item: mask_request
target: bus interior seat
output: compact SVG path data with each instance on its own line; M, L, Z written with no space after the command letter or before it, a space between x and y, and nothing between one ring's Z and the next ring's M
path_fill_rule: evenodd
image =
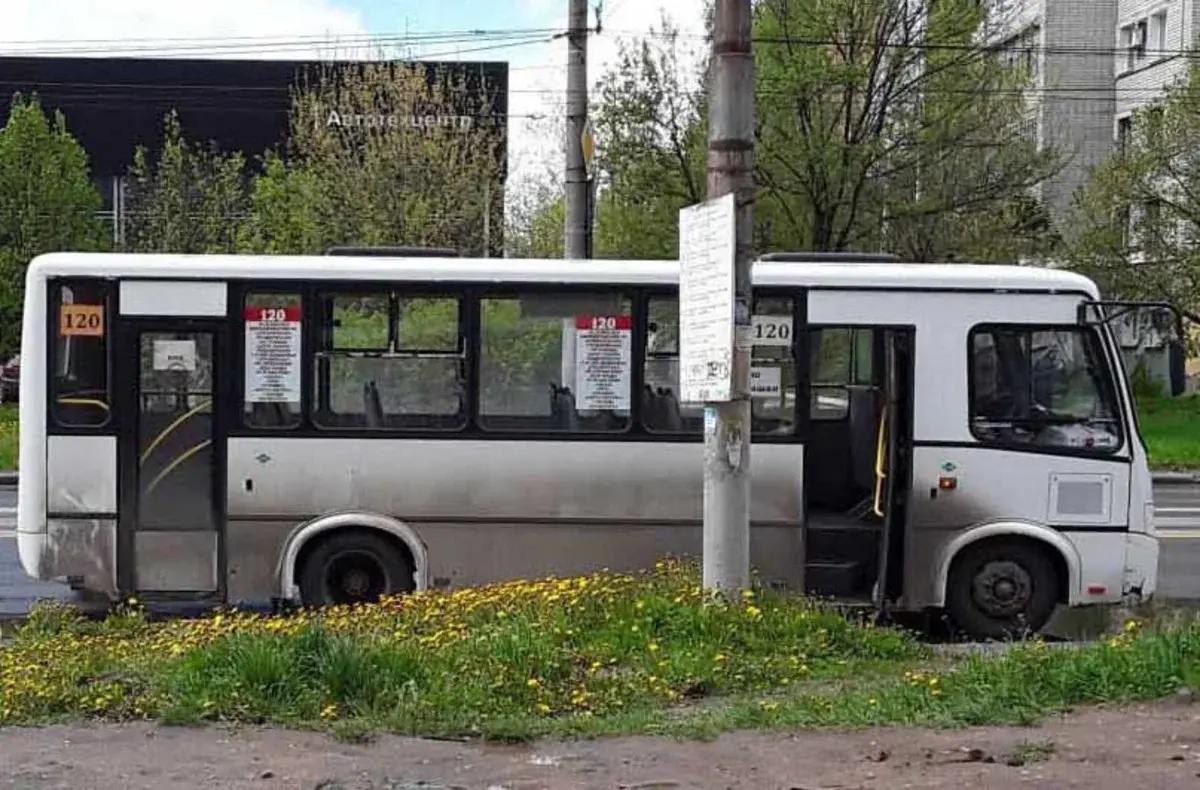
M656 429L660 422L657 406L657 401L652 386L644 383L641 395L641 410L643 422L652 429Z
M683 430L683 419L681 406L678 399L670 388L659 388L656 395L660 405L660 412L662 416L662 429L667 431L676 432Z
M551 381L549 384L551 392L550 399L551 416L554 426L561 429L570 430L576 428L577 416L575 398L569 386L560 386Z
M375 428L384 426L384 417L379 394L375 381L371 380L364 383L363 387L364 407L364 412L367 426Z

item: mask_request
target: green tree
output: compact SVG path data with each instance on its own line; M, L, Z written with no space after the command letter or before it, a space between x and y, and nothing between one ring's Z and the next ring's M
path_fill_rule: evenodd
M1065 240L1065 258L1073 268L1094 278L1112 298L1161 300L1172 302L1194 321L1200 321L1200 165L1200 69L1193 68L1188 80L1169 88L1161 102L1138 110L1132 117L1131 133L1122 140L1121 147L1109 160L1095 169L1088 183L1077 193Z
M598 256L655 259L676 257L678 253L678 210L706 199L707 106L704 81L690 69L689 61L699 60L697 51L681 40L677 27L665 16L645 38L620 48L617 61L600 80L594 119L602 186L597 201L596 251Z
M151 164L145 147L139 147L135 152L127 198L128 213L123 233L125 250L133 252L163 252L197 254L231 253L236 251L239 229L248 211L248 182L245 157L241 152L223 153L213 144L202 145L187 141L177 115L173 111L165 119L163 144L156 161Z
M499 151L505 140L493 120L494 98L483 96L466 78L420 65L374 63L362 65L328 67L296 89L291 112L291 134L286 152L268 156L265 172L255 183L250 209L251 217L241 239L248 250L319 253L332 244L447 246L467 255L481 255L489 232L502 226Z
M939 260L954 254L972 258L1007 258L1024 251L1011 237L1036 229L1038 209L1030 204L1029 189L1061 167L1060 157L1022 138L1024 74L1005 64L979 40L990 3L963 3L946 0L924 3L889 0L763 0L755 7L754 32L757 43L759 221L767 226L771 247L807 250L886 249L912 259Z
M25 268L31 259L42 253L57 251L92 251L101 249L107 244L104 226L97 216L103 202L90 174L87 153L69 132L62 113L46 114L36 96L15 95L7 123L0 131L0 353L9 354L19 346Z

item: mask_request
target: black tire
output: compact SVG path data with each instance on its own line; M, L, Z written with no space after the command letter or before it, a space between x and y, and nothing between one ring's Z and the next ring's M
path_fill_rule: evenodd
M965 548L955 559L949 574L946 598L948 612L954 624L972 638L980 640L1000 640L1020 638L1041 629L1052 615L1058 599L1059 574L1046 549L1027 541L989 541Z
M306 606L322 606L373 602L381 596L409 592L415 588L413 566L409 558L380 533L366 530L338 531L323 539L305 557L298 575L302 603Z

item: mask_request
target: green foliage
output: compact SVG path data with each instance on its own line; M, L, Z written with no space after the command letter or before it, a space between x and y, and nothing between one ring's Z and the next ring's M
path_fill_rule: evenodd
M248 226L242 237L244 247L252 251L318 254L333 244L446 246L468 255L481 255L489 223L498 229L501 204L496 146L503 144L494 123L490 100L475 108L471 125L412 123L430 117L459 117L461 102L454 101L470 89L464 79L440 72L428 79L424 66L382 63L355 67L330 67L295 91L291 113L291 134L286 154L268 154L264 174L254 185ZM397 122L358 123L359 116L386 117Z
M1027 189L1055 171L1061 163L1021 135L1023 77L981 46L979 39L987 4L912 3L901 0L764 0L755 7L754 34L764 44L757 46L760 209L773 248L808 250L885 249L912 260L1005 260L1028 252L1035 239L1020 237L1030 226Z
M145 148L140 147L135 153L128 199L129 212L124 231L124 248L132 252L166 252L196 254L236 253L240 222L247 209L245 158L240 152L222 153L214 145L203 146L188 142L176 114L172 112L165 120L163 145L156 162L150 163Z
M692 78L684 65L698 54L685 46L676 27L666 17L647 37L631 44L621 43L617 61L601 79L594 121L598 144L598 164L608 174L607 183L598 197L595 243L598 256L652 259L677 257L679 209L703 200L706 194L706 103L702 84Z
M989 3L914 3L903 0L764 0L755 4L753 22L756 62L756 246L758 250L887 250L915 260L1011 261L1044 253L1057 243L1049 216L1029 189L1061 168L1065 160L1052 149L1040 149L1023 131L1027 114L1021 89L1029 83L1025 73L1007 65L980 44ZM707 58L682 46L673 23L664 19L658 31L622 48L617 62L602 78L593 111L602 176L594 243L599 257L669 258L676 257L678 209L706 198ZM561 192L555 192L542 201L546 226L563 235L557 215Z
M1193 394L1182 395L1174 398L1147 394L1138 397L1138 412L1140 426L1152 466L1161 469L1200 469L1200 396Z
M86 153L67 129L65 120L59 112L50 117L43 110L37 97L14 96L7 124L0 131L0 358L5 358L19 347L25 269L31 259L42 253L57 251L88 251L102 249L107 242L103 225L96 216L101 207L101 198L91 179Z
M1161 300L1171 302L1194 321L1200 316L1200 248L1196 243L1200 217L1200 101L1199 69L1193 67L1188 79L1169 86L1162 101L1137 110L1132 117L1132 132L1113 157L1095 169L1088 184L1076 195L1063 253L1072 268L1095 279L1109 298Z

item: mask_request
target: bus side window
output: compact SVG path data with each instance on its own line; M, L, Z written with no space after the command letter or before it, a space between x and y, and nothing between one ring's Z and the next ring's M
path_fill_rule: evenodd
M460 297L444 295L421 295L393 292L331 294L324 297L325 313L328 317L314 361L316 365L314 423L323 428L365 428L373 430L458 430L466 425L465 352L460 329Z
M812 420L835 421L847 418L849 412L850 388L857 386L870 386L873 381L872 355L874 334L872 328L835 326L810 329L810 369L811 391L810 416Z
M796 409L796 372L794 348L793 299L785 297L756 297L753 313L753 340L751 364L752 428L753 435L788 436L794 434Z
M109 287L104 281L74 281L58 286L55 309L56 331L53 344L52 381L52 412L54 421L64 427L102 427L110 421L110 409L107 308Z
M282 293L259 292L247 294L243 309L244 329L246 338L244 367L243 422L248 428L287 429L298 427L301 421L301 398L300 385L302 306L300 294L294 292Z
M644 389L642 395L644 428L650 433L675 434L683 433L701 435L703 427L703 405L682 405L679 399L679 334L678 301L677 297L654 297L649 300L644 370Z
M479 397L479 424L484 430L509 432L620 433L631 427L633 302L626 294L580 294L554 292L483 298L481 302L481 347Z

